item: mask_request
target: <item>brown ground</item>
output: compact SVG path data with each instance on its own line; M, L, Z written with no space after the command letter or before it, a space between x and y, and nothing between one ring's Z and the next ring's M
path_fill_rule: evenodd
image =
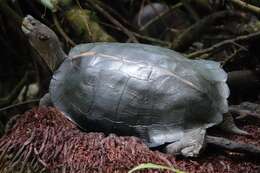
M178 158L161 153L157 151L151 151L138 139L134 137L119 137L112 135L106 137L101 133L85 133L81 132L59 112L53 108L35 108L18 118L14 126L0 139L0 172L15 172L18 170L23 170L20 172L28 172L25 170L33 170L37 172L43 171L48 172L104 172L108 173L113 172L126 172L133 167L141 163L151 162L174 167L187 172L212 172L216 173L225 172L236 173L241 172L245 173L249 172L254 173L260 172L260 158L245 157L236 153L225 152L211 148L207 148L205 152L198 159L190 159ZM247 119L239 122L239 126L252 134L250 137L234 135L225 136L238 141L254 144L260 146L260 122L248 117ZM148 172L156 172L154 169Z

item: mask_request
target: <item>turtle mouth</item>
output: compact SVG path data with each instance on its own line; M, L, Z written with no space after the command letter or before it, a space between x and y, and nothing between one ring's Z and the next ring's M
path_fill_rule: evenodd
M22 25L22 30L25 34L26 35L27 35L31 32L27 27Z
M31 16L27 15L29 16L26 16L22 22L21 30L22 28L22 30L25 34L26 35L30 34L33 30L35 26L34 26L32 22L34 22L31 20L33 20Z
M22 29L22 30L25 34L26 35L30 34L32 32L31 28L32 29L28 24L27 22L23 21L21 29Z

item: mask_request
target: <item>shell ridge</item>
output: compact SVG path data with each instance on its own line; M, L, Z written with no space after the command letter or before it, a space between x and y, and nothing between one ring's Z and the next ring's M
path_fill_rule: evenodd
M121 105L121 101L124 94L125 93L128 82L129 81L131 77L129 75L127 79L127 80L124 85L123 90L120 95L116 108L116 113L115 111L116 115L115 115L117 120L119 120L118 114L120 103Z
M200 88L191 82L181 77L174 72L162 67L158 67L156 68L160 68L162 69L170 75L171 75L178 79L182 82L188 85L194 89L200 92L204 93ZM127 64L127 62L131 63L135 63L135 62L123 59L122 57L116 56L115 56L101 53L97 53L94 55L99 55L105 57L110 58L117 61L121 61L123 63L121 67L119 68L121 68L126 61ZM146 66L150 66L144 63L138 63L140 64L144 64ZM151 76L151 73L153 72L150 72L149 76ZM132 76L135 78L137 77ZM148 79L149 81L149 78Z

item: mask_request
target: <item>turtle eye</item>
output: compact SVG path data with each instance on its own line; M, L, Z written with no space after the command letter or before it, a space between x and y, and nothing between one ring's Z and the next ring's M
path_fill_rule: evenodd
M49 39L49 37L45 35L40 35L39 38L40 41L45 41Z

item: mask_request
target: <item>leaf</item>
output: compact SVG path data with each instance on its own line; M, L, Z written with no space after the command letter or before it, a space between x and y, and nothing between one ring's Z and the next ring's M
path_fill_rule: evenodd
M39 1L43 4L42 5L49 9L53 12L56 12L57 10L57 1L53 0L41 0Z
M44 6L49 9L53 12L57 12L57 10L60 10L62 6L63 7L68 6L72 3L72 0L39 0L43 6Z
M161 165L150 163L144 163L142 164L141 164L135 167L129 171L127 172L129 173L133 173L133 172L145 169L156 169L169 170L176 173L185 173L185 172L178 170L172 167L169 167Z

